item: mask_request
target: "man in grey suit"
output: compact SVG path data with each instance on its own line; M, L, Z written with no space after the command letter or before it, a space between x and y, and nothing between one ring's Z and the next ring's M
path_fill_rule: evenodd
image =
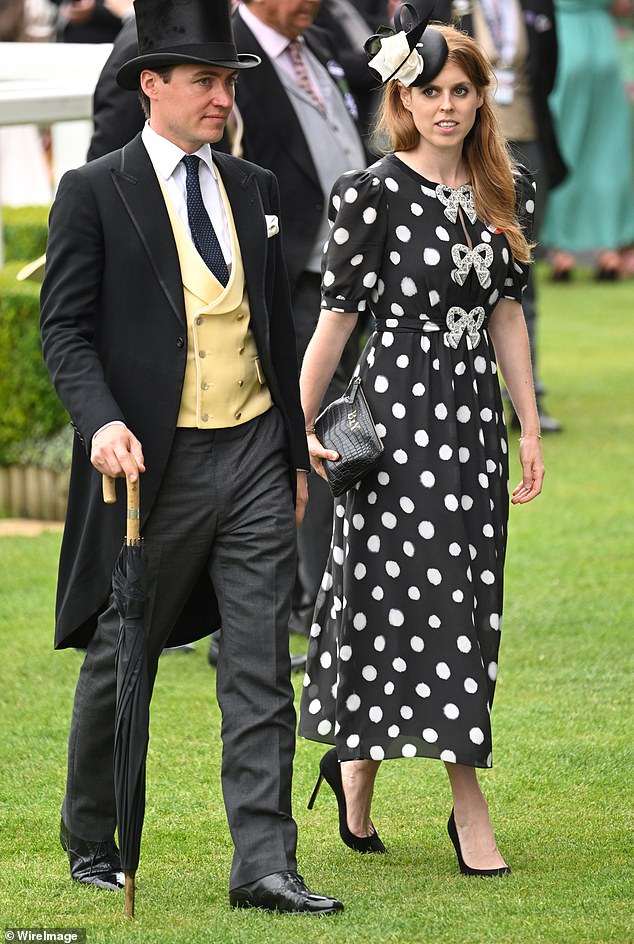
M324 242L329 236L327 209L331 187L342 172L363 168L369 163L359 134L356 106L328 34L312 25L320 2L297 0L248 0L240 3L234 15L234 32L240 49L260 57L263 63L257 73L242 75L235 95L244 122L243 155L274 172L279 181L285 258L288 266L298 359L300 364L318 321L321 300L320 273ZM298 583L290 627L309 636L314 607L328 554L332 532L332 497L326 483L317 476L310 477L310 503L299 536ZM356 330L347 344L325 398L325 403L343 394L358 358L358 334Z
M339 900L312 894L296 871L296 826L291 813L291 781L296 729L288 647L288 622L295 564L295 527L304 514L308 461L295 362L287 353L293 334L288 283L280 246L278 188L273 174L245 161L212 151L231 110L237 74L260 64L257 57L236 53L226 0L136 0L139 54L120 69L117 80L126 88L140 87L150 120L132 143L63 177L51 214L46 273L42 291L42 339L45 361L76 430L68 511L60 562L56 620L56 647L87 646L73 706L61 836L74 880L112 890L121 887L113 785L114 663L119 620L111 597L111 576L124 528L123 503L105 507L100 498L100 475L142 477L142 529L148 556L147 640L152 683L164 644L204 636L222 621L223 639L217 678L223 737L222 786L235 851L229 885L231 906L327 914L343 909Z

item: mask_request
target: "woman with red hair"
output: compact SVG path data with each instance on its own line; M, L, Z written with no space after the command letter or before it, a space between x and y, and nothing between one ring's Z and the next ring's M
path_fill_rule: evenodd
M343 175L332 190L330 210L332 229L322 259L322 315L303 362L301 386L312 466L323 475L323 460L338 459L314 435L316 413L340 354L360 312L373 314L376 325L356 368L385 449L376 467L336 502L332 548L315 610L301 710L300 735L336 746L322 757L318 787L324 777L338 796L341 839L358 852L386 851L369 817L373 783L381 761L397 757L430 757L445 762L454 799L448 826L462 873L501 876L510 870L498 850L475 769L492 766L490 716L497 675L508 508L508 448L497 370L499 366L521 423L520 454L523 481L512 491L512 503L528 503L540 493L544 473L527 335L521 304L531 253L522 225L532 213L534 190L510 158L488 99L492 73L487 59L472 39L452 28L402 21L413 12L406 3L395 19L396 31L383 31L366 43L371 67L385 85L377 131L388 153L369 169Z

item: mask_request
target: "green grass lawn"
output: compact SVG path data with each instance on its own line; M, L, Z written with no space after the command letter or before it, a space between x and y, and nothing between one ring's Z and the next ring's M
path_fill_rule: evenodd
M226 898L231 852L219 785L219 715L203 642L193 654L174 653L163 658L153 700L147 810L137 894L137 920L125 922L121 897L71 884L57 836L65 773L66 736L80 653L52 651L54 588L59 535L0 539L0 710L0 927L86 927L88 942L208 942L212 944L361 944L365 942L433 942L437 944L580 944L633 941L631 854L631 628L634 621L633 381L634 284L599 285L580 275L572 285L542 284L540 342L548 408L565 424L565 433L544 440L547 475L544 495L532 505L512 509L501 667L493 718L495 768L482 774L500 846L514 871L506 880L461 878L445 827L451 804L443 764L422 759L388 762L381 769L373 815L390 854L384 857L357 856L337 839L335 799L326 786L311 813L305 807L316 776L321 746L300 740L296 758L294 788L301 870L314 889L342 897L347 909L341 916L323 919L230 911ZM520 479L515 461L511 485Z

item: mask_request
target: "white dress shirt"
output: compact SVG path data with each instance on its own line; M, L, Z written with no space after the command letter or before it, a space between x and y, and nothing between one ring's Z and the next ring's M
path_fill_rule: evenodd
M179 147L153 130L147 121L142 132L142 140L158 178L162 183L173 205L191 238L187 209L186 186L186 171L181 159L187 154ZM225 261L229 268L232 262L231 241L228 223L222 199L216 170L213 163L210 145L205 143L194 154L200 158L199 175L202 197L206 209L219 241Z

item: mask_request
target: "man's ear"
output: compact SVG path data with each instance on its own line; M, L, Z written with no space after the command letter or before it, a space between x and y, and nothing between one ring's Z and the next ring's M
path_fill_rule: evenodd
M156 99L156 91L160 78L157 73L150 70L142 70L139 81L142 92L151 100Z

